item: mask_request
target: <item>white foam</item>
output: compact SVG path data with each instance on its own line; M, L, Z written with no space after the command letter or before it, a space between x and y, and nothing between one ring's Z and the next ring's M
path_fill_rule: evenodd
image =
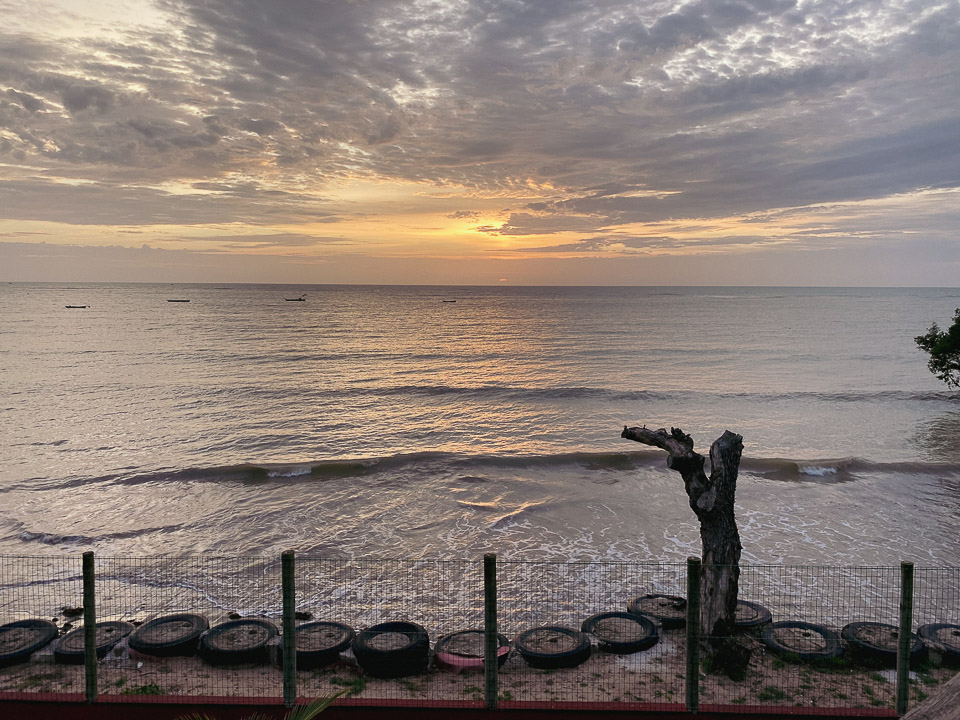
M834 475L838 473L838 469L835 467L813 466L800 466L798 469L801 474L812 476L821 477L829 475Z
M267 476L271 478L299 477L311 474L312 470L312 466L293 466L295 467L279 468L268 470Z

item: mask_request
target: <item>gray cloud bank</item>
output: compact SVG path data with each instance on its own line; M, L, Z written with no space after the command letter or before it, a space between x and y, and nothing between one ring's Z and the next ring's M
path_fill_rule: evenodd
M551 198L515 208L505 224L485 227L490 234L521 236L575 230L587 238L598 238L627 223L724 217L799 206L880 198L921 189L960 187L960 5L956 2L795 2L791 0L695 0L686 3L585 0L520 1L276 0L159 0L168 21L164 29L128 27L96 38L67 39L11 30L0 36L0 212L4 218L102 224L336 222L340 211L318 194L326 183L357 175L465 186L480 195L514 189L528 180L556 188ZM164 185L188 180L200 195L178 195ZM584 239L581 250L610 245ZM472 217L462 199L456 218Z

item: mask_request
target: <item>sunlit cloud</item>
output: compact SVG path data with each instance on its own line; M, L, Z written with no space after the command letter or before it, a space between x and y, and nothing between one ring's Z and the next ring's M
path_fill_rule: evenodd
M540 264L554 282L579 282L581 259L744 256L742 283L750 276L750 263L796 250L834 269L843 250L924 246L902 277L917 278L920 267L952 267L946 243L957 223L960 153L960 85L960 5L953 0L831 3L788 0L678 3L566 0L554 2L450 2L375 0L360 2L228 2L224 0L119 0L110 4L67 0L0 2L6 20L0 32L0 240L138 248L145 237L164 248L316 260L350 257L358 269L397 259L422 262L416 276L445 281L439 260L512 258ZM850 282L869 283L860 264L847 262Z

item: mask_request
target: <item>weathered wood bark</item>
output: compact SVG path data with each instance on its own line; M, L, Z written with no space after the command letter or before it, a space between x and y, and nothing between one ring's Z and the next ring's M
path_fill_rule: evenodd
M711 472L708 478L704 470L705 458L693 450L693 440L679 428L672 428L669 434L664 428L655 431L642 427L623 428L622 437L668 451L667 466L679 472L683 479L690 506L699 520L702 546L701 597L701 635L704 639L704 649L714 656L721 651L730 652L729 638L733 636L738 596L739 564L742 549L734 511L736 483L743 444L741 435L727 431L713 443L710 450Z
M957 718L960 701L960 674L957 674L931 696L909 711L903 716L902 720L949 720Z

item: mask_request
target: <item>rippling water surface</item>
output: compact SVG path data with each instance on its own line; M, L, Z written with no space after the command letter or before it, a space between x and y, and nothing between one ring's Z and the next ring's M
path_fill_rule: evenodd
M935 320L948 323L960 298L956 289L338 287L8 284L0 287L0 395L4 438L0 448L0 552L10 554L71 553L90 548L114 554L273 553L286 548L332 557L477 557L485 551L532 559L619 559L676 561L698 550L697 528L678 477L664 467L662 454L619 438L622 425L679 426L694 436L702 453L727 428L744 435L745 453L737 495L746 558L750 561L827 564L960 564L960 393L949 393L928 371L912 340Z

